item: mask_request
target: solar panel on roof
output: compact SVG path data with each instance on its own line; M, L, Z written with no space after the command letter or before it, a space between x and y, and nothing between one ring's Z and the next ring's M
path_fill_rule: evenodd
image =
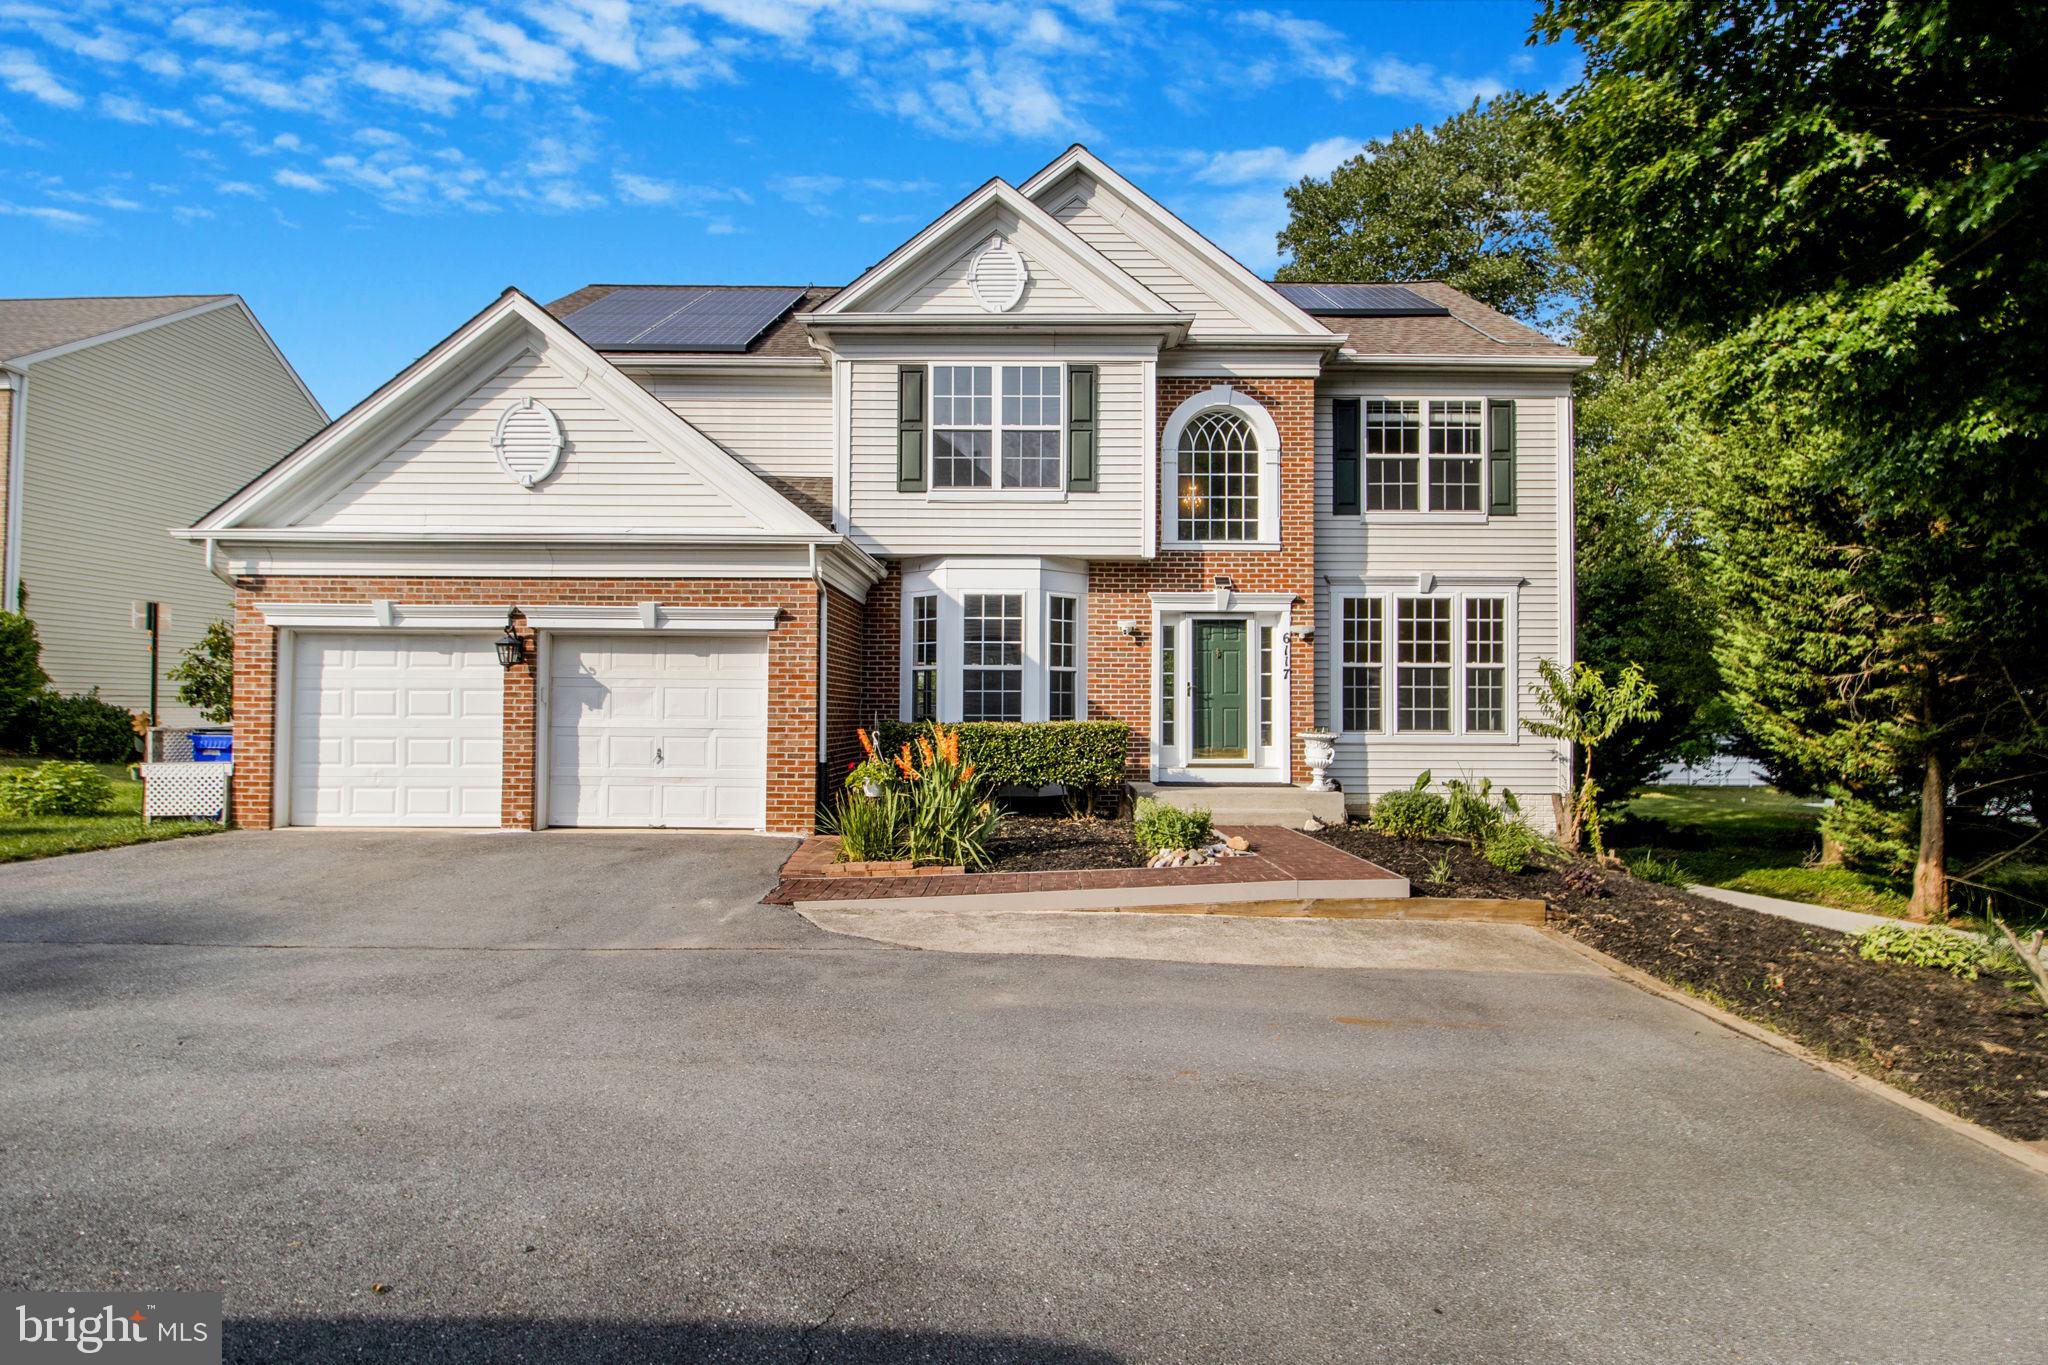
M617 289L568 315L563 321L590 345L602 350L742 352L803 297L804 288L781 286L634 286Z
M1309 313L1330 316L1390 317L1405 316L1449 316L1449 309L1403 286L1385 285L1277 283L1272 286L1296 306Z

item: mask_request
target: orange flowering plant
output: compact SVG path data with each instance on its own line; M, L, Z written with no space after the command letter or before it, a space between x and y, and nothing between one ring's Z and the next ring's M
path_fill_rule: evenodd
M987 844L999 828L1001 815L973 761L962 762L958 728L936 725L903 744L889 759L907 797L905 839L912 858L972 867L988 865ZM866 730L858 732L864 749L874 763L883 763L882 753Z

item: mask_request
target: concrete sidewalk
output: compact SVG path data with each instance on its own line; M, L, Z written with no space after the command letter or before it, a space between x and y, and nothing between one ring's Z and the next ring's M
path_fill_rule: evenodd
M1908 922L1897 918L1843 910L1784 899L1696 884L1686 888L1695 894L1758 912L1798 921L1850 935L1858 935L1870 929ZM1963 929L1949 929L1953 932L1975 938L1980 936Z

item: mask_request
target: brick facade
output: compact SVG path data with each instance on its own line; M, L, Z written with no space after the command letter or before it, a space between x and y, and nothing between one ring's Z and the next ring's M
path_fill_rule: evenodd
M768 638L768 687L766 828L772 832L805 833L814 824L817 758L819 586L807 579L669 580L388 578L243 578L237 585L235 620L235 773L232 816L237 825L267 828L273 819L275 633L258 609L263 602L355 604L384 599L407 605L626 606L651 601L678 607L777 607L780 619ZM525 663L505 671L502 826L533 829L535 817L536 692L534 634L518 622L529 649Z
M824 764L819 789L821 797L830 798L848 764L861 756L856 730L869 719L864 710L865 664L867 628L862 605L836 589L826 589L824 605L826 616L826 680Z

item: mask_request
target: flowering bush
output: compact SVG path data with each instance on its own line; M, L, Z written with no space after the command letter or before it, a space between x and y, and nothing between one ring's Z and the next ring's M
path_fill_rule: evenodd
M972 762L961 762L958 729L935 725L930 732L902 745L893 760L909 800L906 839L912 859L929 859L965 867L982 867L988 864L986 845L1000 827L1001 814L986 792L986 785Z

